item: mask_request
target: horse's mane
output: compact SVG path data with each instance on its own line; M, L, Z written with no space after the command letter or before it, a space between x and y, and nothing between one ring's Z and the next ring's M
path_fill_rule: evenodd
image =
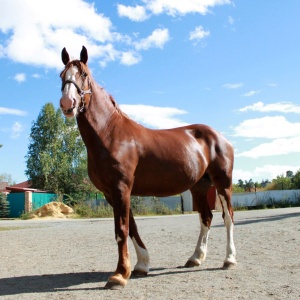
M93 80L91 73L89 69L86 64L85 64L79 60L72 60L67 63L64 69L60 74L60 76L63 80L68 69L73 65L77 67L80 74L82 74L84 71L91 80ZM123 117L130 118L122 111L112 95L108 93L107 92L102 86L101 89L105 94L106 92L107 96L107 97L112 104L115 109L119 114L125 116Z

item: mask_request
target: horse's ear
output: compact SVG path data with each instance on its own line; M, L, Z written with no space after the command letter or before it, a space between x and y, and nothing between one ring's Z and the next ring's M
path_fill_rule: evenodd
M61 54L62 61L64 64L65 65L69 62L70 58L69 59L69 55L65 47L64 47Z
M86 46L82 46L82 49L80 55L80 61L84 63L85 64L87 63L88 59L88 53L86 48L84 47Z

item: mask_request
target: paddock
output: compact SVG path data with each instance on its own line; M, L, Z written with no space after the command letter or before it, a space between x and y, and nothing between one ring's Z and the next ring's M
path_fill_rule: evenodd
M237 267L233 270L223 270L222 266L225 255L224 247L226 240L225 228L220 212L215 212L209 238L208 256L200 268L183 268L187 258L193 253L199 230L199 220L197 214L193 214L159 217L137 217L137 222L141 236L147 244L151 259L150 271L147 277L131 279L124 290L107 290L103 288L108 278L114 270L117 254L115 250L116 244L113 233L114 227L113 219L105 219L6 221L0 221L0 299L146 299L300 299L300 208L279 209L250 211L239 211L235 213L235 243L237 250ZM132 266L136 260L133 245L129 242Z

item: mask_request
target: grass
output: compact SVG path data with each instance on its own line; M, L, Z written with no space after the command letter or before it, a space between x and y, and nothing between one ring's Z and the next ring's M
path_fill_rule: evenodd
M35 213L31 212L26 212L28 213L23 212L20 216L20 219L23 220L28 220L33 218L33 214Z
M177 207L173 210L169 208L164 204L157 198L153 197L150 203L146 204L143 198L139 197L132 197L131 202L131 207L132 211L135 216L147 216L160 215L164 215L181 214L181 208ZM99 206L91 207L87 205L83 202L81 202L73 206L75 213L78 218L106 218L113 217L113 210L110 205L101 203Z
M0 227L0 231L4 231L17 230L23 229L26 227Z

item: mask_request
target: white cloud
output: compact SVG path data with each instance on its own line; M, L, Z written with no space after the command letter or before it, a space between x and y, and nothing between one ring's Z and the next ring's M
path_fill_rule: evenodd
M165 13L172 16L183 15L190 13L198 13L204 15L210 12L209 8L218 5L230 4L232 2L229 0L184 0L185 1L179 0L142 0L146 5L147 9L151 11L154 14L158 14Z
M136 121L153 128L159 128L159 129L176 127L188 125L186 123L174 117L174 116L179 115L187 113L186 112L177 108L169 107L159 107L144 105L128 105L122 104L124 105L120 105L121 109L133 119Z
M251 180L256 181L260 182L263 179L267 179L271 180L275 178L279 175L283 174L285 175L288 170L295 172L299 170L299 167L286 165L275 165L267 164L262 166L254 168L252 171L247 171L240 169L234 169L233 172L233 181L236 182L240 179L244 180L248 180L253 179Z
M118 15L121 17L128 17L130 20L140 22L145 20L148 18L145 7L141 6L138 5L134 7L130 6L126 6L122 4L118 4L117 8L118 10Z
M300 123L292 123L286 120L286 118L282 116L275 116L271 117L267 116L265 117L245 120L237 126L233 128L234 136L249 138L266 138L270 139L300 136Z
M194 31L190 32L189 39L192 40L200 40L205 38L209 36L210 34L210 32L209 31L205 31L202 26L197 26Z
M15 123L14 123L11 129L12 133L11 131L11 138L15 139L18 138L23 130L23 126L18 122L17 122Z
M135 43L135 48L138 50L147 50L150 48L162 48L166 42L168 42L170 38L168 29L157 29L153 31L151 35L146 38L142 39L138 42Z
M232 84L226 83L228 84L223 84L222 88L223 87L229 89L237 89L243 86L245 84L241 83L236 83Z
M0 107L0 115L3 114L3 115L6 114L13 115L24 116L28 114L26 112L21 110L8 108L2 107Z
M141 61L141 57L138 53L132 54L140 50L147 50L154 47L162 48L169 39L169 29L155 29L149 37L138 40L133 32L132 37L116 32L110 19L97 11L93 3L88 3L83 0L53 0L49 2L26 0L12 0L10 1L0 1L0 29L3 41L0 46L0 57L5 57L16 62L53 68L62 69L60 54L62 48L66 47L71 59L78 58L82 45L86 46L91 60L98 60L99 64L104 67L107 63L117 61L122 64L131 65ZM147 18L145 6L127 7L123 5L118 5L119 15L126 16L137 21Z
M23 73L19 73L15 75L14 78L16 81L20 83L25 81L26 79L26 75Z
M0 6L0 28L5 38L4 44L8 44L3 50L5 56L15 61L27 64L43 65L44 66L61 68L62 65L58 54L65 45L72 51L76 50L77 57L82 45L86 45L94 55L92 56L97 57L97 44L104 43L112 40L112 25L110 20L102 15L97 13L93 5L81 0L66 0L62 1L58 0L46 1L16 0L9 1L1 1Z
M296 136L298 137L288 138L284 138L276 139L271 142L261 144L258 146L248 151L245 151L236 155L236 157L245 157L256 158L283 155L294 153L300 153L300 136Z
M228 19L228 23L231 25L235 24L234 23L234 18L231 16L229 16Z
M251 111L264 112L272 112L291 113L300 113L300 106L292 103L290 102L279 102L275 103L265 104L262 102L257 102L253 104L239 109L238 110L238 111L243 112Z
M244 94L243 95L243 96L248 97L254 96L255 95L259 93L260 93L260 91L256 91L252 90Z
M121 56L121 64L128 65L128 66L136 64L140 62L141 58L139 54L132 52L123 52Z
M35 73L33 74L32 75L33 78L38 79L42 77L43 76L37 73Z

